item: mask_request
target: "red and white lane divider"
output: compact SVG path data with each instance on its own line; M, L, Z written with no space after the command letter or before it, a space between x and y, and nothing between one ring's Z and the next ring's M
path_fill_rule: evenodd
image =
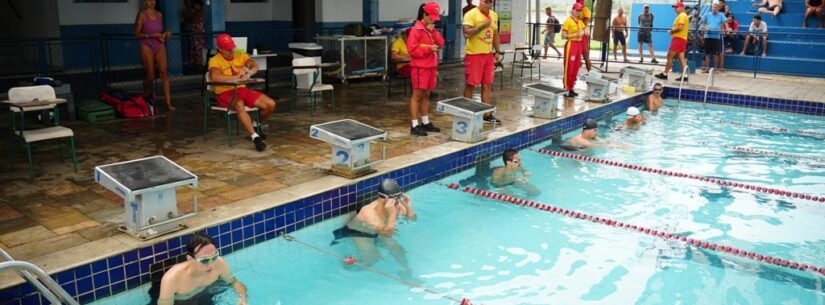
M795 133L809 135L814 135L825 136L825 132L822 132L814 130L793 129L777 127L769 127L754 125L753 124L734 121L719 120L719 123L732 125L764 130L768 131L786 133Z
M767 187L754 185L700 175L688 174L679 172L660 169L614 161L575 154L544 149L537 150L537 152L548 155L567 158L618 167L668 176L692 179L707 182L724 186L739 188L749 190L777 195L798 199L803 199L825 203L825 197L816 196L808 194L793 192Z
M818 162L825 162L825 159L800 155L784 153L749 148L737 146L721 145L723 148L746 153L766 155L784 157L788 158L812 160ZM705 144L711 144L710 142Z
M771 264L781 267L810 272L817 275L825 277L825 267L820 267L779 258L739 249L725 245L713 243L676 234L622 222L608 218L595 216L580 212L561 208L546 204L484 190L467 187L462 187L456 183L451 183L445 186L451 189L458 190L480 196L505 202L533 208L573 218L590 221L596 223L641 233L666 240L670 240L696 247L729 254L753 260L759 262Z

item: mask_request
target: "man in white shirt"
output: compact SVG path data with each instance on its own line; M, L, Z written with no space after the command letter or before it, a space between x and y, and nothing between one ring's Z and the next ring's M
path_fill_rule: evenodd
M766 56L767 44L767 40L768 38L767 33L768 31L766 23L762 21L761 15L755 15L751 24L749 28L749 33L745 40L742 51L739 55L745 55L746 51L751 44L757 44L761 41L762 56Z

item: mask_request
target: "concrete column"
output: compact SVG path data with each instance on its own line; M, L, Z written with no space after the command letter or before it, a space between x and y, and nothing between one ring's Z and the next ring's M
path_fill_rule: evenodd
M372 24L378 24L379 20L379 0L363 0L363 23L368 26Z
M206 33L212 32L217 33L224 32L226 29L225 25L226 5L226 0L204 0L204 29ZM205 44L207 48L214 48L212 37L207 36L206 39Z
M180 33L180 31L182 0L166 0L158 2L161 6L157 8L163 13L164 30L174 33ZM180 39L173 39L166 42L168 65L168 70L170 75L181 75L182 73L183 51L182 44Z

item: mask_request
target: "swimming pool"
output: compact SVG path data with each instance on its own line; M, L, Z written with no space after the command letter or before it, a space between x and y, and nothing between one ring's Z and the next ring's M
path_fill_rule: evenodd
M346 222L346 215L292 233L296 240L274 239L226 256L237 277L249 286L251 304L449 304L466 297L476 304L651 304L672 303L695 304L822 304L825 296L820 277L611 227L505 203L449 189L443 183L457 183L527 198L521 189L491 188L484 182L487 172L483 163L479 172L471 169L410 191L420 216L416 223L401 223L396 238L405 249L413 275L398 274L404 269L386 252L371 272L342 264L341 257L355 254L354 245L344 242L330 247L331 231ZM799 262L816 263L825 258L821 203L597 164L522 150L521 156L530 173L530 183L542 189L542 194L529 199L562 207ZM588 152L587 156L783 189L822 197L825 181L822 162L815 159L823 153L822 136L772 130L773 127L825 131L825 122L812 116L687 103L668 102L668 109L652 117L640 131L600 129L603 137L633 146L630 150L613 149ZM147 286L103 300L98 304L145 304ZM727 147L741 147L797 155L793 158L740 152ZM532 149L557 149L554 142L535 144ZM224 294L219 304L234 304L232 293ZM624 116L620 115L602 125L618 124ZM757 124L748 127L730 122ZM499 157L490 166L502 165ZM410 288L409 283L430 289Z

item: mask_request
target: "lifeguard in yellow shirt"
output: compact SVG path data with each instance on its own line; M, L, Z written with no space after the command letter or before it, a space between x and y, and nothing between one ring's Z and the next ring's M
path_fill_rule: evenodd
M684 4L681 2L676 2L672 7L676 10L677 16L670 31L672 38L668 52L665 70L661 73L654 76L658 78L667 80L668 76L668 73L672 68L674 57L679 56L680 63L683 68L687 66L685 55L687 45L687 41L689 29L689 19L687 15L684 11ZM686 74L676 81L687 81L688 77Z

